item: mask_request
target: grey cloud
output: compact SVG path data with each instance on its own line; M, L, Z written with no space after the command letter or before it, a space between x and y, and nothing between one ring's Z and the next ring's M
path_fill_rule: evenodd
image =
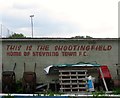
M40 23L39 27L36 28L37 32L34 34L38 36L40 35L43 36L57 36L57 37L61 36L66 37L67 35L71 36L70 35L77 32L80 32L79 28L76 27L76 26L66 22L67 23L63 22L65 23L61 22L55 22L57 23L53 22L49 22L49 21L45 23L43 22L45 21L41 22L41 25Z
M10 16L3 15L2 18L2 22L3 24L12 28L26 27L27 27L28 22L26 21L27 20L20 17L15 17L8 15Z
M76 32L80 32L80 29L75 25L66 21L62 21L62 22L58 20L56 20L52 18L50 18L48 14L44 12L39 13L41 14L36 14L34 18L33 17L34 21L34 35L37 36L48 36L46 37L53 36L59 36L57 37L61 36L65 37L66 35L70 35L70 33L72 34ZM3 24L7 26L7 27L11 29L15 32L17 32L14 30L18 29L17 30L20 28L29 28L31 27L30 23L30 19L29 15L28 18L26 15L26 18L17 17L13 15L12 16L7 14L4 14L3 17L2 22L3 20ZM27 32L25 33L29 33L31 32ZM22 33L21 31L20 33Z

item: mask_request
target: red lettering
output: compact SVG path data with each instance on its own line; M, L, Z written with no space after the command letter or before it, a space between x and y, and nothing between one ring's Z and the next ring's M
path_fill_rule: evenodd
M110 45L108 45L107 50L109 50L109 52L112 48L112 46Z
M85 49L85 45L80 45L82 46L78 48L80 48L80 50L84 51Z
M7 52L7 56L22 56L22 53L20 52Z
M22 46L20 45L7 45L7 50L18 50L19 51L20 50Z
M90 49L90 45L86 46L86 51L89 51Z
M107 50L105 45L104 47L103 45L103 51L106 51Z
M29 56L30 54L30 52L24 52L24 56Z
M7 45L7 50L9 50L10 45Z
M60 46L56 45L55 47L55 51L57 51L58 49L58 51L62 50L63 46Z
M101 45L97 45L96 48L97 51L102 51L103 50L103 46Z
M85 51L83 52L79 52L79 56L88 56L87 52Z
M33 52L32 55L35 56L59 56L59 53L57 52Z
M27 52L28 51L32 50L32 45L28 45L26 48Z
M68 49L70 52L73 48L73 46L71 45L69 45Z
M82 54L82 52L79 52L79 56L83 55Z
M62 52L62 56L77 56L77 53L75 52Z
M49 49L49 45L39 45L37 46L37 50L41 51L40 50L48 51Z
M73 47L73 51L74 50L79 50L79 48L77 49L78 45L74 45Z
M91 50L94 50L95 49L95 45L92 45L91 48Z
M65 52L67 50L67 46L65 45L63 49Z
M87 56L87 53L85 52L83 52L83 56Z

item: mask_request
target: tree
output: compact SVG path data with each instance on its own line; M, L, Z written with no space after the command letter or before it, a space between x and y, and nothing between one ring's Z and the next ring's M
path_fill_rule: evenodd
M76 37L72 37L70 38L81 39L87 39L92 38L94 37L88 36L84 37L86 36L74 36Z
M21 33L19 34L15 33L10 36L7 38L27 38Z
M86 38L94 38L90 36L86 36Z
M79 39L83 39L85 37L83 36L76 36L74 37L70 37L72 38Z

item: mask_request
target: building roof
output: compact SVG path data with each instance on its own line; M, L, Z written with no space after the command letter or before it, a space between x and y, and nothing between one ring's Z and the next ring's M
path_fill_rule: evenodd
M11 38L3 38L0 40L5 41L88 41L86 40L91 41L104 41L102 40L108 41L113 40L111 41L115 40L115 41L119 39L117 38L17 38L19 39Z

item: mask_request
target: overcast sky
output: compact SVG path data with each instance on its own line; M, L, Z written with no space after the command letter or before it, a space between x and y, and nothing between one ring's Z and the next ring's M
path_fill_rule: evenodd
M120 0L0 0L0 24L2 24L2 35L4 36L8 36L13 32L19 33L23 33L25 36L30 37L32 36L31 31L31 26L30 15L34 15L33 19L34 25L34 37L62 37L83 36L91 36L97 38L111 38L118 37L118 1ZM11 31L9 33L8 29L9 30Z

